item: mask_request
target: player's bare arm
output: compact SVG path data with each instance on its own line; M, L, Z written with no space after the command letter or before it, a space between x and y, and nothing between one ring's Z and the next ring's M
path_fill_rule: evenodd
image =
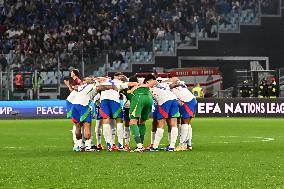
M146 84L140 84L139 87L150 88L151 88L159 83L157 82L159 81L153 80L148 81Z
M174 83L173 83L169 85L170 89L176 88L177 87L182 86L184 85L176 82Z
M118 91L118 88L116 86L110 85L99 85L101 86L96 86L96 89L98 92L112 89Z

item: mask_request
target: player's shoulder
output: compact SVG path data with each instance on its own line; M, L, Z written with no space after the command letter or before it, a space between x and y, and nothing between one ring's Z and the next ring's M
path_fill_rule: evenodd
M158 85L161 87L165 89L169 89L168 90L170 89L170 84L172 83L166 82L162 82Z
M76 85L79 85L80 84L82 80L78 77L79 78L77 78L74 80Z

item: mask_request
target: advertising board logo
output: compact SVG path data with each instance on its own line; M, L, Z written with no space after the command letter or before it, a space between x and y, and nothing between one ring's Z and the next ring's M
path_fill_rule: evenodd
M13 110L13 108L11 107L0 107L0 115L10 115L10 114Z

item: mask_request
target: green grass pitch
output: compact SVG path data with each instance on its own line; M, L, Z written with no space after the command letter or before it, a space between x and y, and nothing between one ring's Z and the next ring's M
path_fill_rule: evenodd
M221 119L213 118L209 119L197 118L193 122L193 152L150 152L140 153L118 152L105 152L78 153L72 152L71 132L70 131L72 123L68 120L0 120L0 188L111 188L241 188L284 188L284 119L275 119L227 118ZM149 143L150 122L148 122L147 139L145 144ZM161 143L165 146L167 139L167 134Z

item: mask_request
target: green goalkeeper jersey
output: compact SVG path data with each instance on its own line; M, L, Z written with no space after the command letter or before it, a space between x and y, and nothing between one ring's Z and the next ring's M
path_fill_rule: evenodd
M147 88L142 87L137 89L133 92L133 96L131 97L130 112L130 118L133 119L139 119L146 120L149 118L149 114L151 113L153 101L149 88Z
M151 95L149 88L141 87L137 89L132 93L135 95L140 95L138 94L142 95L140 94L147 95Z

